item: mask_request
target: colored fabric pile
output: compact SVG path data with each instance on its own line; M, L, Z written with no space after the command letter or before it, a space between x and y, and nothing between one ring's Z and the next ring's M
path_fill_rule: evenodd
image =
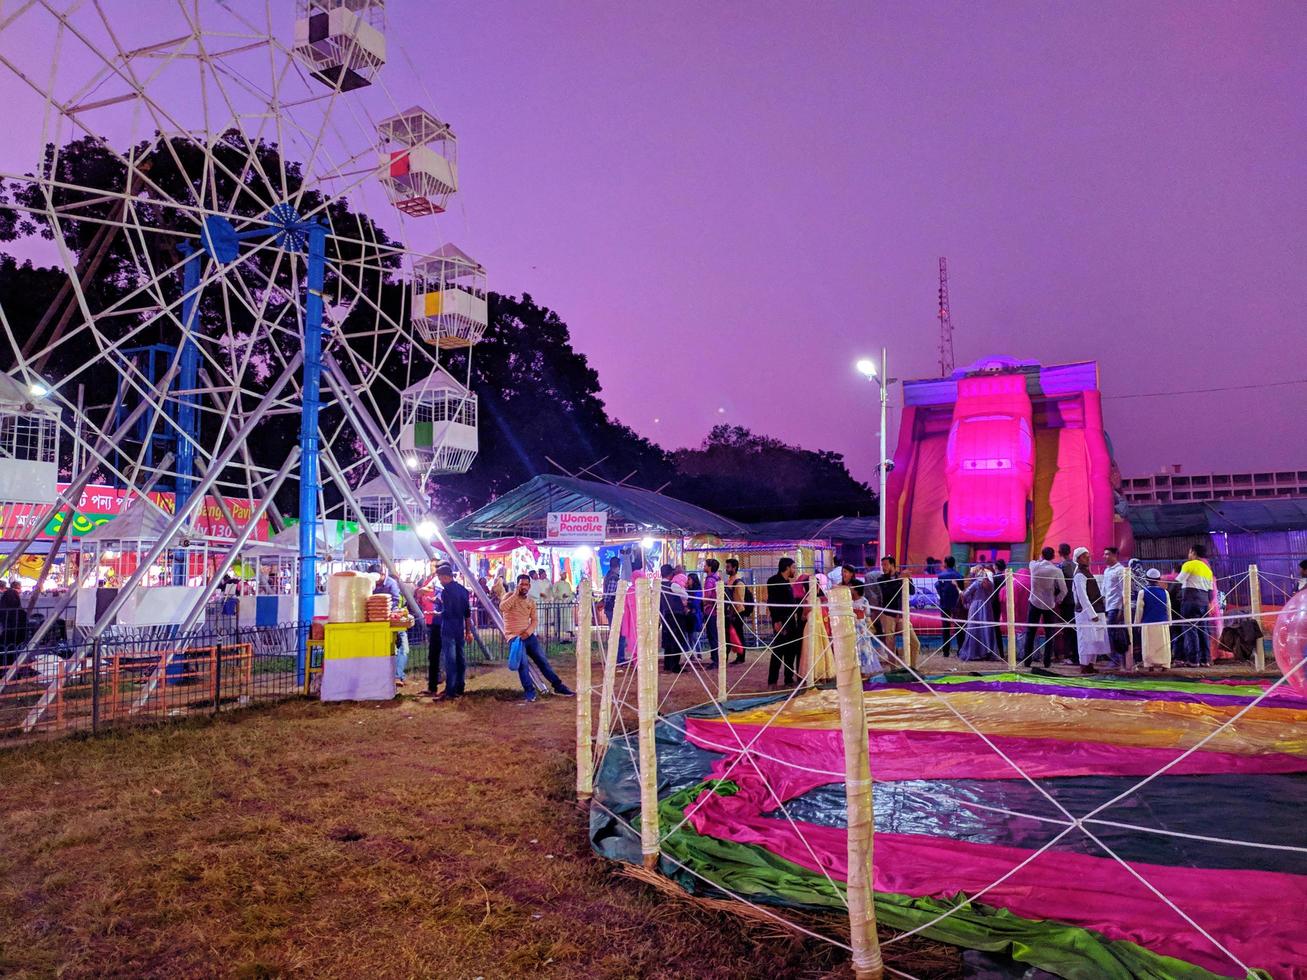
M1266 690L1258 683L1069 678L1004 674L874 685L866 694L876 813L875 868L878 913L896 928L915 928L970 895L979 902L931 927L928 936L976 949L997 950L1061 976L1159 977L1244 976L1248 967L1279 977L1307 977L1307 939L1291 911L1307 903L1307 860L1298 815L1307 804L1307 700L1279 691L1250 706ZM686 883L704 880L754 901L820 906L837 904L828 876L840 887L846 872L842 746L834 691L816 690L791 699L758 700L666 718L658 731L665 827L676 827L664 853L703 877L698 880L669 860L663 868ZM599 806L623 820L638 818L620 748L606 759L596 796ZM615 831L604 818L594 821L596 849L612 853Z

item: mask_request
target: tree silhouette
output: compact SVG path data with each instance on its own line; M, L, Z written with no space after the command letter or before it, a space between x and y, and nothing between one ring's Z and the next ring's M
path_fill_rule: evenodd
M873 513L877 503L869 487L851 477L841 454L803 449L766 436L755 434L743 426L716 425L698 448L678 450L671 455L676 475L668 489L670 494L742 521L759 521L848 516Z

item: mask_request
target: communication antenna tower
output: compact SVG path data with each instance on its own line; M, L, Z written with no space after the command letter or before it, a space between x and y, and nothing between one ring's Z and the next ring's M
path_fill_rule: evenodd
M951 319L948 284L947 257L939 257L938 317L940 326L939 345L939 368L941 377L948 377L953 373L955 365L953 338L953 327Z

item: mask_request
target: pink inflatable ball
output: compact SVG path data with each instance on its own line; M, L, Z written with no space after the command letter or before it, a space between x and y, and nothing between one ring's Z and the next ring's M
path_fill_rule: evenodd
M1302 590L1291 597L1277 617L1273 631L1273 643L1275 659L1280 670L1287 678L1286 682L1297 693L1307 696L1307 665L1297 667L1307 656L1307 590Z

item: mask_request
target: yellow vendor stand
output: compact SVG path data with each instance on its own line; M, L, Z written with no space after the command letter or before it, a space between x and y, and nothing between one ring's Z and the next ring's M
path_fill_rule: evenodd
M325 627L323 670L320 697L322 701L353 700L390 700L395 696L394 667L394 631L390 623L384 622L328 623Z

